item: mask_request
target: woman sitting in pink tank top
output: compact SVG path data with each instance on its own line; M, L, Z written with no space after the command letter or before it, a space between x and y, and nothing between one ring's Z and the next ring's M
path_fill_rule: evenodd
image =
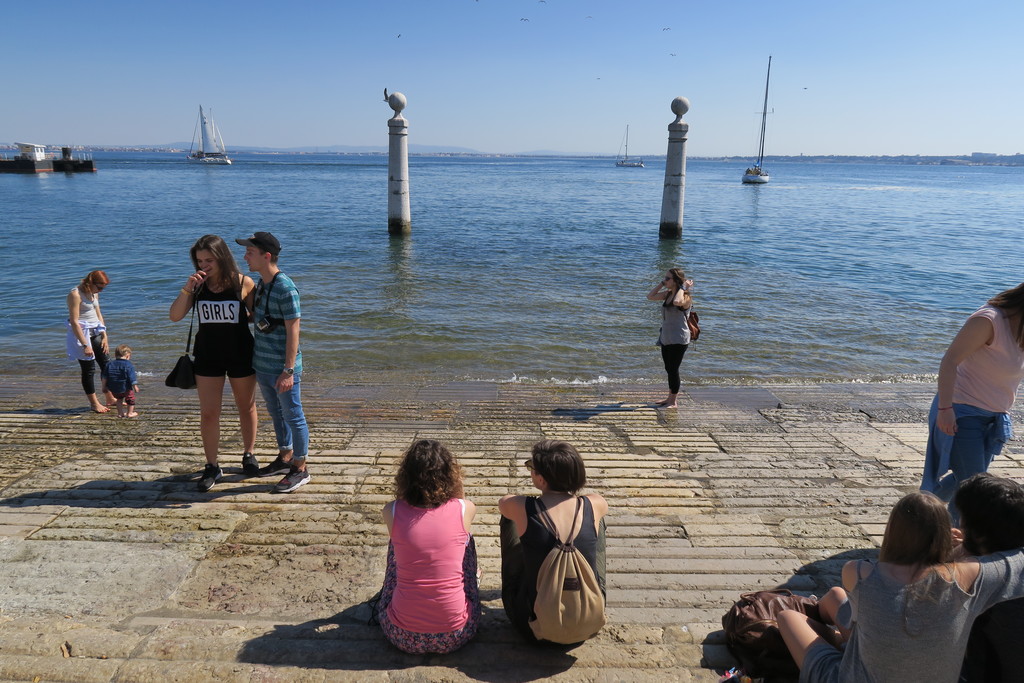
M396 500L387 504L382 511L390 536L385 579L376 610L378 620L387 639L402 651L415 654L451 652L461 647L476 634L481 612L477 579L477 561L475 545L469 530L475 514L475 504L461 498L463 491L461 469L453 455L437 440L418 440L406 451L395 479Z

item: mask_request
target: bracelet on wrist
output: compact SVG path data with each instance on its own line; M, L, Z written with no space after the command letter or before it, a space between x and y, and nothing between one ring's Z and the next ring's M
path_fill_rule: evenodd
M188 288L181 288L181 293L183 293L187 295L192 295L193 293L192 291L187 289Z
M954 408L951 406L947 406L949 407L939 407L938 410L951 410Z

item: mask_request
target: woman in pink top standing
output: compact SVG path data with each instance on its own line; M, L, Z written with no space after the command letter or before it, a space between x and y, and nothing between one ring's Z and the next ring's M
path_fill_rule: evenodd
M475 504L464 499L461 470L453 455L439 441L419 439L406 451L395 479L396 500L386 505L382 512L391 537L384 584L376 610L378 620L387 639L402 651L415 654L451 652L461 647L476 634L481 612L477 578L477 561L475 545L469 531L475 512Z
M940 364L937 395L931 407L929 422L929 437L921 489L932 492L947 502L951 500L959 484L974 474L987 471L989 465L1012 435L1009 414L1024 373L1024 283L1001 293L969 317L950 345ZM957 512L950 506L956 524Z

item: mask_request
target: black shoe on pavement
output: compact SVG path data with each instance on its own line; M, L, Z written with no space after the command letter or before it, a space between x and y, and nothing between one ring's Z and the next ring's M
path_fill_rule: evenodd
M209 491L217 481L221 479L223 475L222 469L217 465L207 463L201 476L197 484L198 491L203 492Z
M274 461L265 467L259 468L258 473L258 477L267 477L281 474L285 474L289 472L291 468L290 462L283 461L280 456L277 456Z
M275 486L274 491L278 493L288 493L294 491L309 482L311 478L307 470L300 470L292 465L288 474Z
M260 468L256 457L250 452L244 452L242 458L242 470L244 475L248 477L260 476Z

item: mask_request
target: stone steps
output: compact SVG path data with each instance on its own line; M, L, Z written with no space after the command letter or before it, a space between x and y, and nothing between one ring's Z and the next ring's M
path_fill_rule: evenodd
M0 588L0 680L117 681L402 681L409 680L718 681L714 669L732 665L720 633L721 617L743 591L780 586L819 595L836 582L846 560L873 556L892 502L917 485L926 430L922 421L934 388L921 385L691 387L675 414L646 407L661 391L633 386L567 387L456 382L423 387L305 382L304 397L313 437L310 462L313 481L292 495L269 494L274 479L242 479L238 471L238 427L226 399L221 442L226 479L202 495L190 480L203 464L195 393L147 386L139 407L142 418L129 421L83 411L73 382L13 378L0 391L0 569L8 579ZM509 492L529 492L524 462L532 443L542 438L568 438L584 453L593 487L608 498L608 625L598 636L568 653L526 645L510 627L501 608L496 499ZM379 510L391 500L394 471L405 448L415 438L440 438L458 455L464 468L466 495L479 506L474 528L482 576L483 621L477 638L460 651L443 657L409 656L388 645L376 627L367 626L365 601L381 587L387 538ZM1012 442L992 471L1024 478L1024 443ZM262 410L258 453L265 464L275 452Z

